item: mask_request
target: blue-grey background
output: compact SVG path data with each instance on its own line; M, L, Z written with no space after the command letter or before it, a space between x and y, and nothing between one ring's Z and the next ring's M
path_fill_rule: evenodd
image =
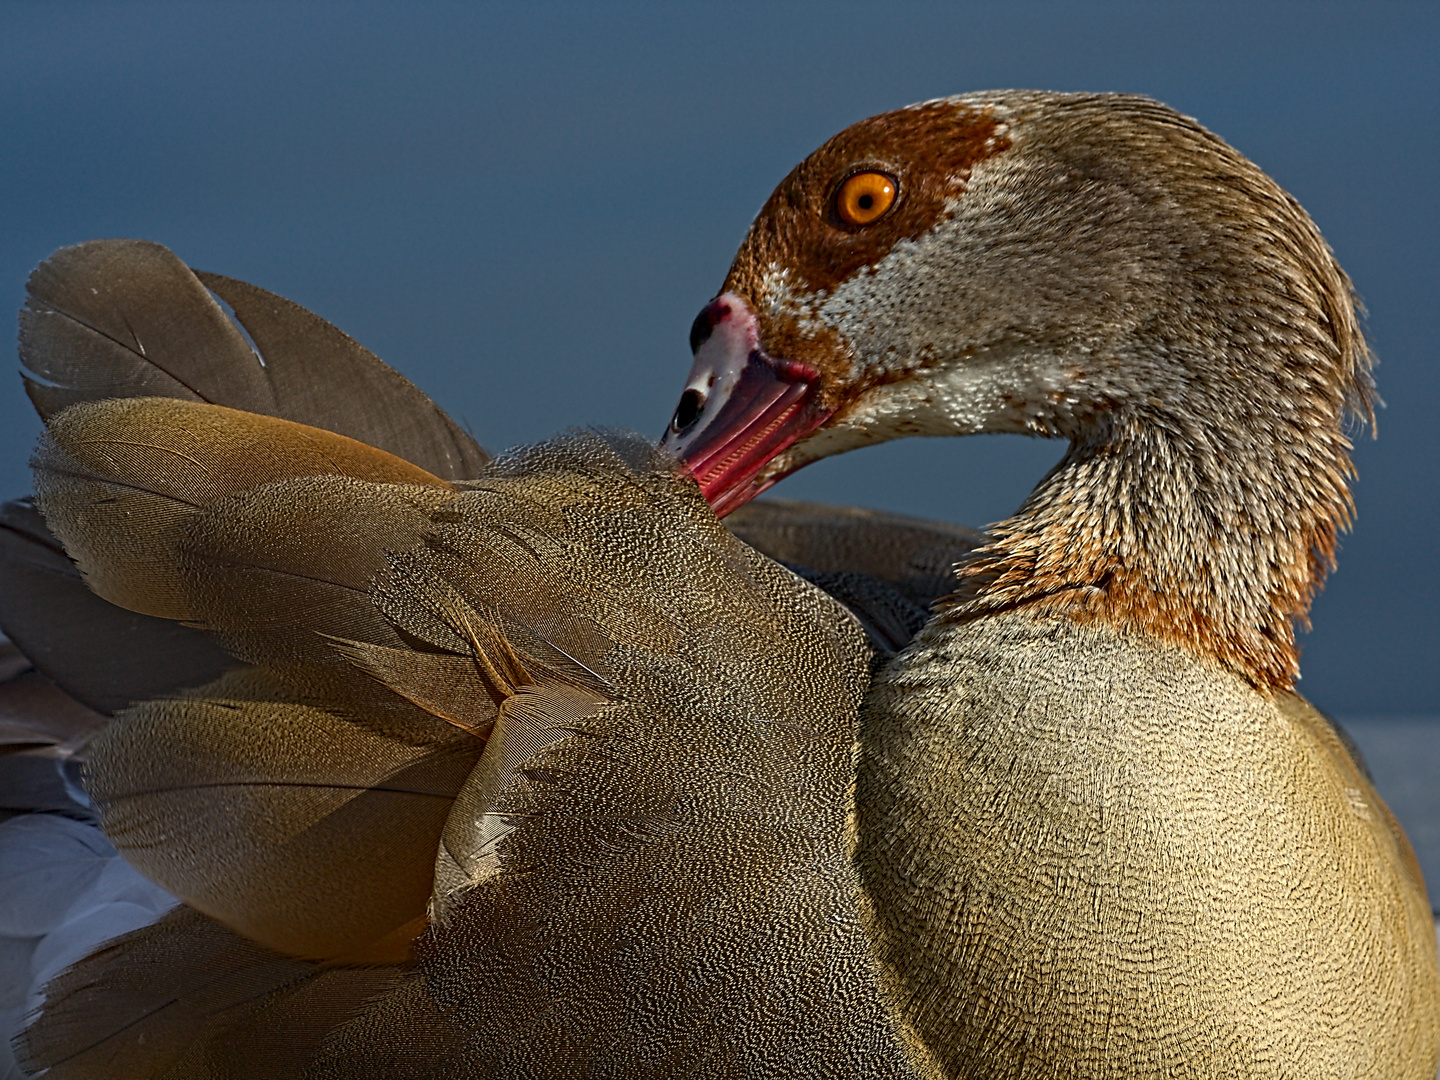
M658 436L675 404L689 360L685 336L694 313L715 291L751 216L790 166L840 127L876 112L944 93L1007 86L1147 92L1200 119L1276 176L1314 215L1367 300L1384 398L1379 440L1359 446L1358 522L1305 641L1305 692L1339 714L1440 715L1439 435L1437 429L1440 254L1440 5L1371 3L1001 4L460 5L291 3L272 4L0 3L0 311L20 307L26 273L57 246L108 235L163 241L194 266L251 280L320 312L412 377L495 450L584 422L627 425ZM901 442L824 462L784 482L776 494L853 503L979 524L1005 516L1062 451L1059 443L1000 438ZM0 495L28 491L25 461L38 429L14 377L0 385Z

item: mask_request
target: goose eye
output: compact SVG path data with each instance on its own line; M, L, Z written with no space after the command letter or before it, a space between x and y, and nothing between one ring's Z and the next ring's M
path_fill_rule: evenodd
M897 191L896 182L892 177L878 172L860 172L846 179L837 192L835 203L835 209L838 216L844 223L855 226L863 226L874 222L884 215L894 203Z

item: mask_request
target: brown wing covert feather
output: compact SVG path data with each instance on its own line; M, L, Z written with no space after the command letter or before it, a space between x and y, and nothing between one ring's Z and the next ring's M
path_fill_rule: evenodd
M437 721L428 739L404 738L362 718L304 703L286 684L260 671L242 669L182 697L149 702L119 714L90 747L89 788L108 838L136 868L192 906L254 941L291 956L355 962L400 962L424 926L437 845L452 803L479 756L480 740Z
M37 502L49 526L85 573L90 587L107 600L135 611L175 619L193 619L174 568L181 535L203 509L223 499L280 479L320 475L342 475L368 481L417 484L448 490L446 484L410 463L351 439L308 426L210 405L160 397L79 403L51 419L33 461L37 486Z

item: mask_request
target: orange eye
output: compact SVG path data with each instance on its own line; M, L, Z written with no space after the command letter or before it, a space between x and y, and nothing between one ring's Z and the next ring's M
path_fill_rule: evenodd
M835 210L840 219L848 225L861 226L870 224L882 217L893 205L896 197L896 180L880 172L862 172L849 177L838 190L835 202Z

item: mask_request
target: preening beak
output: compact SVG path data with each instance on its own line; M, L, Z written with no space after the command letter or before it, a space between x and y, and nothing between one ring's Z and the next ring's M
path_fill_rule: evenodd
M691 470L718 516L726 515L772 485L786 473L779 471L767 472L764 467L780 453L819 427L833 412L821 403L819 371L809 366L770 356L760 340L757 320L743 299L727 292L704 307L690 331L694 362L674 417L660 442Z

